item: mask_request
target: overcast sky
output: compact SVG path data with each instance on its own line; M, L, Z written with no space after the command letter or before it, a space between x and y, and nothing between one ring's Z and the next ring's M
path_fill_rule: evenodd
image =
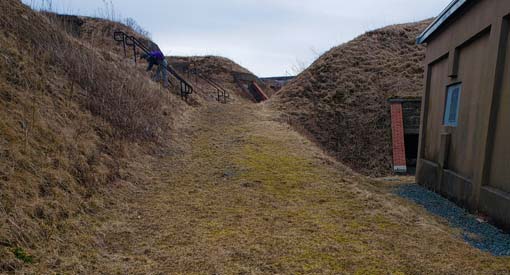
M367 31L392 24L416 21L436 16L446 7L451 0L178 0L111 0L115 10L119 16L133 18L152 34L153 41L157 42L166 55L220 55L230 58L260 76L276 76L292 74L295 67L309 64L322 53ZM103 15L108 9L103 0L23 0L26 4L53 1L53 9L61 12L85 15Z

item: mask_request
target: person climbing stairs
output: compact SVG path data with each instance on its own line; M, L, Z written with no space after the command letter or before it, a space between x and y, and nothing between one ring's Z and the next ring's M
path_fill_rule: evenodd
M158 67L154 80L158 82L162 79L163 79L163 85L166 89L169 86L167 72L168 62L162 52L158 50L157 50L146 53L142 53L140 57L148 61L148 64L147 71L151 71L154 65L158 65Z

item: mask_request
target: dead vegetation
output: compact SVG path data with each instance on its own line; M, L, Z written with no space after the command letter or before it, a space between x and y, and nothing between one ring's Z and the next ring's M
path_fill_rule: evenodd
M0 1L0 112L0 273L13 273L22 270L33 270L45 256L52 260L44 266L73 264L76 259L73 255L97 250L91 233L94 229L91 217L101 209L111 204L116 198L107 194L114 184L128 184L134 188L143 174L134 175L127 169L136 159L158 148L154 145L169 142L172 127L189 107L176 96L164 90L122 57L88 42L71 36L66 29L41 13L34 12L16 0ZM79 247L87 243L87 250Z
M242 104L210 104L194 110L176 96L162 90L123 56L85 39L71 35L46 17L29 9L16 0L0 1L0 170L0 274L377 274L509 274L509 259L492 257L469 246L442 221L428 215L421 209L391 195L373 181L358 175L325 155L315 146L291 129L264 105Z
M219 84L231 94L231 100L236 100L246 95L237 84L233 75L240 73L249 75L255 79L258 78L247 70L234 62L226 58L217 56L189 57L172 57L167 57L169 64L195 88L193 100L197 105L205 104L205 102L216 100L217 90L204 80L196 77L188 72L190 69L202 76L206 76L210 79ZM115 22L99 18L79 16L60 15L51 13L46 13L52 20L59 25L74 37L91 45L100 52L107 55L113 53L124 55L124 50L121 45L113 40L113 32L119 30L135 37L151 50L160 50L158 45L153 42L146 36L135 31L129 27ZM131 47L126 49L127 58L132 60L134 55ZM144 65L137 66L141 73L145 67ZM179 86L178 82L174 78L173 87Z
M287 115L290 122L300 128L334 156L354 169L367 175L380 176L391 173L391 138L389 106L387 100L391 97L420 97L422 90L424 48L415 44L415 38L431 21L427 20L419 23L390 26L369 32L347 43L332 49L322 56L301 74L287 85L274 97L273 104Z
M149 162L145 169L150 169L152 176L146 189L122 204L114 205L106 211L99 234L106 244L105 251L97 261L83 263L95 269L89 273L124 274L302 274L430 275L457 274L461 275L510 274L510 262L508 258L497 258L473 248L463 241L461 233L449 228L445 221L431 216L423 209L389 193L384 183L362 177L323 153L320 149L290 128L287 124L276 121L273 112L255 104L206 105L194 115L187 132L188 150L178 157L170 155Z
M99 37L113 41L112 36L115 23L106 21L106 27L100 29L97 34L82 38L87 43L80 43L67 35L60 29L70 25L53 24L39 15L35 15L40 18L32 18L23 22L13 20L5 28L11 30L8 35L13 35L16 40L31 39L16 45L19 50L32 54L33 61L43 69L52 68L60 76L64 76L69 82L68 92L95 115L100 116L112 125L120 137L139 138L143 139L156 138L159 132L166 130L166 125L162 124L163 106L161 99L163 95L156 86L126 62L122 62L118 57L105 50L110 44L101 43L103 51L97 51L98 48L92 47ZM31 74L26 74L22 79L28 83L38 83L31 78ZM41 29L34 28L29 24L35 24L34 20L38 20L37 24ZM58 21L54 15L48 15L52 21ZM133 79L141 79L134 82Z
M122 53L122 49L121 45L113 40L113 35L114 31L119 30L137 38L139 40L152 50L159 49L158 45L153 42L147 35L146 33L139 33L127 26L120 23L98 18L79 16L67 16L55 14L50 14L50 18L61 25L67 32L91 45L97 49L101 49L108 52ZM132 57L132 51L128 51L129 56Z
M53 46L52 53L49 60L51 66L60 64L71 84L70 92L75 94L86 108L94 115L100 116L113 126L117 137L124 138L155 140L168 129L163 112L164 104L160 99L165 97L163 93L155 84L148 81L146 77L134 70L132 66L123 62L115 63L107 61L104 56L100 56L86 47L64 42ZM139 81L132 80L139 79Z

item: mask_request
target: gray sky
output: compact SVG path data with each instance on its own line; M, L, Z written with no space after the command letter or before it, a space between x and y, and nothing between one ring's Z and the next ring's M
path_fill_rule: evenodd
M166 55L220 55L230 58L260 76L272 76L292 74L295 68L310 64L318 55L367 31L392 24L416 21L436 16L452 0L179 0L111 0L118 17L131 17L151 33L154 41L159 44ZM94 16L106 14L109 9L102 0L22 0L26 3L38 5L42 2L52 1L53 8L59 12Z

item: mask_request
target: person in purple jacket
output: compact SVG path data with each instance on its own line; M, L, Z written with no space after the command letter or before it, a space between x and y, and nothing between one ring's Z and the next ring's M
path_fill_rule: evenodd
M165 57L161 51L158 50L152 51L148 54L143 53L140 58L148 60L149 65L148 63L147 71L151 71L154 65L158 65L158 67L155 78L155 81L160 81L161 78L163 78L163 83L164 87L168 87L168 82L167 69L168 63Z

